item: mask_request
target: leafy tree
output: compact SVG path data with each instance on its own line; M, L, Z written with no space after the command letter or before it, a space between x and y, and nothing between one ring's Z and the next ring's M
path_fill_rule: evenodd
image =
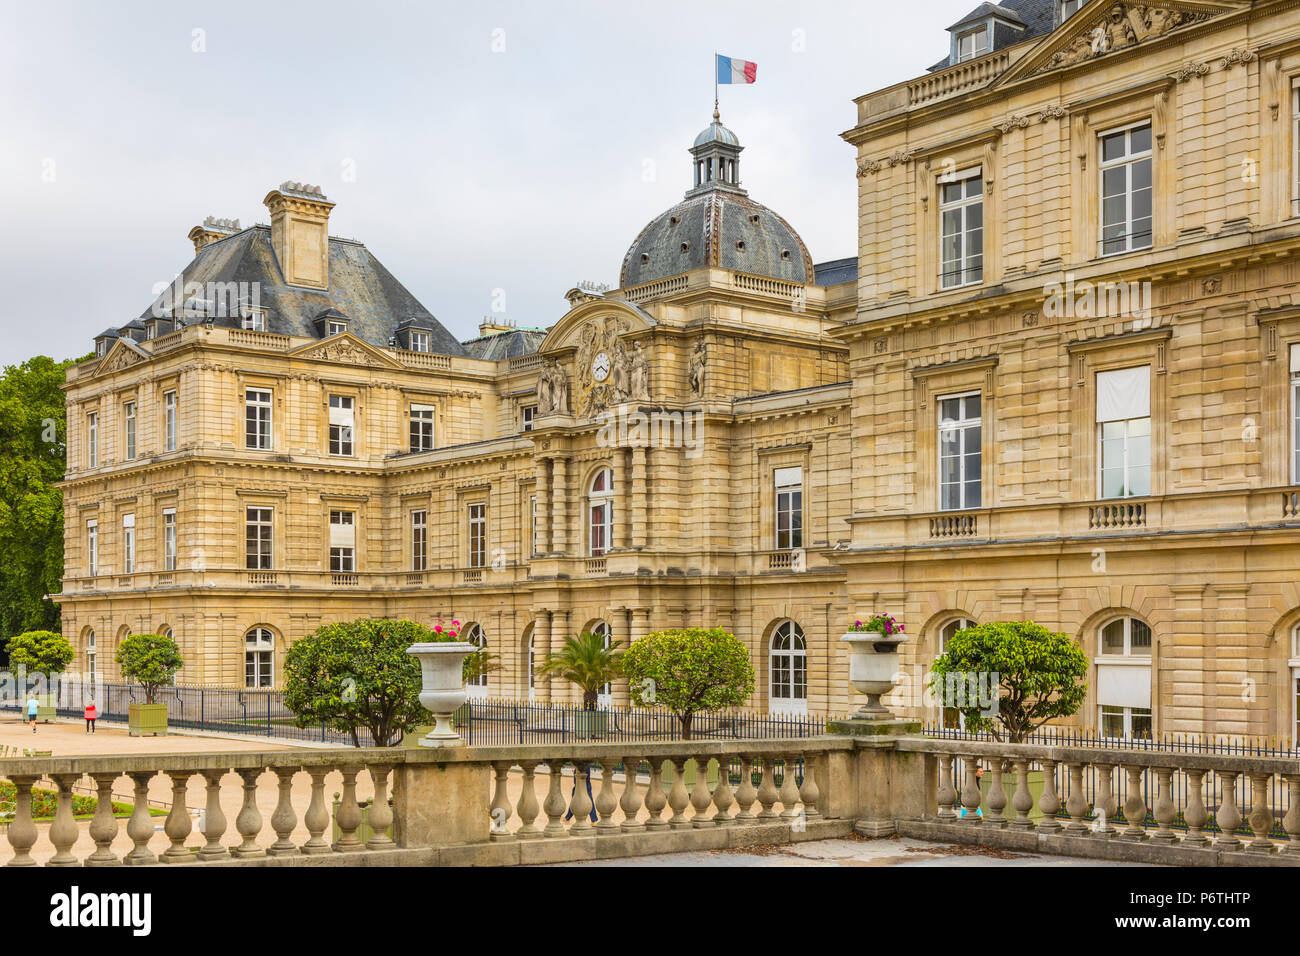
M0 375L0 634L11 635L37 629L58 630L60 609L44 595L59 593L63 571L63 520L61 491L53 486L64 477L66 461L66 424L63 391L67 367L80 359L57 362L47 356L37 356L19 365L5 367Z
M1050 720L1075 714L1086 697L1088 660L1082 649L1065 633L1050 631L1037 623L1027 622L991 622L956 632L933 665L930 686L937 693L945 696L943 704L961 712L970 731L990 731L997 741L1024 743L1032 732ZM945 687L962 688L957 700L946 700ZM984 702L978 699L981 694L969 692L973 682L976 689L983 688Z
M422 684L420 663L406 651L413 644L459 640L455 629L434 630L408 620L362 619L325 625L293 644L285 655L284 700L299 727L320 724L351 734L354 746L360 746L358 728L366 727L377 747L397 744L402 733L431 720L418 698Z
M692 719L697 712L740 706L754 691L755 675L746 646L732 634L718 628L683 628L654 632L632 643L623 658L623 671L629 679L633 703L640 705L662 706L672 711L680 721L683 739L691 739Z
M30 674L41 673L47 675L62 673L75 656L74 648L61 633L45 630L24 632L12 638L4 646L12 669L23 667Z
M153 633L143 634L132 634L123 640L115 656L123 677L135 680L140 683L145 693L146 703L153 705L159 688L170 684L183 663L177 644L171 637Z
M592 710L596 707L601 687L621 676L621 663L623 652L616 650L621 642L613 640L607 648L602 636L587 632L567 638L561 649L548 655L538 671L539 676L548 680L558 677L572 682L582 690L584 709Z

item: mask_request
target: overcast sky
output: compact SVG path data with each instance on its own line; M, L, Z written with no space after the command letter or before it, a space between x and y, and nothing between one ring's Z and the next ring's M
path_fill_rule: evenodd
M459 338L468 338L493 307L493 290L505 290L505 317L523 326L550 326L566 311L562 295L580 279L616 284L623 254L647 221L681 198L691 176L687 148L711 117L713 51L758 62L757 84L721 88L721 116L745 144L740 175L751 196L790 220L818 261L856 255L854 150L838 136L854 124L853 97L920 74L947 51L946 27L978 4L972 0L705 3L443 2L85 2L0 0L0 326L0 365L43 353L62 358L89 352L92 335L138 316L152 302L154 284L170 280L193 256L186 233L208 215L265 223L262 196L286 179L319 184L334 203L330 234L359 239Z

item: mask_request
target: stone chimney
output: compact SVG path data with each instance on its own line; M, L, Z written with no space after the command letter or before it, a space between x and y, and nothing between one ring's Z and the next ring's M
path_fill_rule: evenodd
M324 195L320 187L296 182L286 182L266 195L264 202L271 214L272 245L288 284L324 290L329 286L328 261L328 216L334 205Z
M241 227L238 219L219 219L209 215L204 221L202 225L196 226L189 232L188 237L194 244L195 256L208 244L240 231Z

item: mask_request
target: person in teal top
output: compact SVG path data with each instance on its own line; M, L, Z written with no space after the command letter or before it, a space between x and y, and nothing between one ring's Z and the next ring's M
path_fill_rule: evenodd
M39 704L34 695L30 695L26 703L27 715L29 721L30 721L33 733L36 733L36 727Z

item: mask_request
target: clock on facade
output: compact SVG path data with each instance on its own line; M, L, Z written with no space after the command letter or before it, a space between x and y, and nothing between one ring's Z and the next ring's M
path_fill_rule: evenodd
M607 378L610 372L611 364L610 358L607 353L602 351L595 356L592 365L592 369L593 379L597 382L604 382Z

